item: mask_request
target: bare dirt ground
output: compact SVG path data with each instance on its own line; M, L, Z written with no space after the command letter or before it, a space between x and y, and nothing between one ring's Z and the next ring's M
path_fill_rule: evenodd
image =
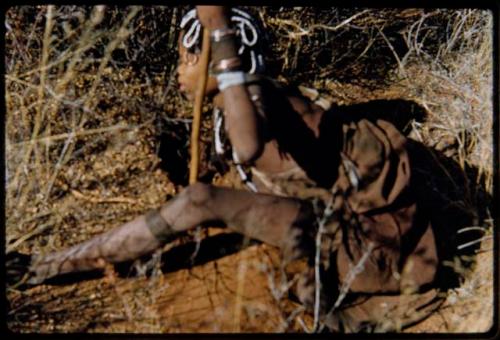
M8 14L6 69L7 120L6 125L6 249L27 254L48 252L68 247L121 224L161 204L180 191L185 183L190 108L176 92L173 78L175 63L175 31L168 30L179 14L168 8L135 9L95 8L37 6L27 9L13 7ZM477 183L487 192L492 192L492 179L491 26L491 14L479 11L424 12L410 9L398 12L324 12L268 9L258 11L273 37L275 57L270 69L279 78L317 88L344 106L374 99L413 99L430 112L426 122L415 125L410 136L444 152L464 166L473 166L479 172ZM70 332L135 333L218 332L305 332L312 327L313 318L288 296L288 280L282 270L277 250L214 227L168 244L152 257L94 274L85 274L26 289L14 286L7 287L7 326L14 332L66 333ZM485 216L484 235L475 265L460 288L451 291L440 311L404 332L486 332L493 322L493 249L491 216ZM213 174L207 163L212 118L206 113L203 126L204 153L202 174L218 185L241 187L234 169L224 176ZM331 40L341 46L329 57L316 52L314 42ZM318 69L303 67L308 48L317 61ZM405 37L407 49L402 53L392 35ZM448 32L443 41L432 35L440 27ZM428 50L422 37L442 44ZM350 59L338 51L347 45L354 55ZM338 62L321 66L321 59L331 57ZM159 15L172 20L167 23L151 20ZM372 67L387 75L382 78L369 72ZM384 57L369 62L381 50L384 45ZM313 28L313 23L321 23L334 29ZM384 26L389 20L400 25L389 29ZM390 62L390 71L380 68Z

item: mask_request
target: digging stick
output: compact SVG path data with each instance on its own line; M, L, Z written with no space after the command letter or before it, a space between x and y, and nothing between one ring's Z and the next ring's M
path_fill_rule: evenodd
M199 143L199 136L201 121L201 116L205 92L208 76L208 68L210 52L210 35L208 29L203 29L203 39L201 56L200 60L201 66L201 74L195 95L193 118L191 136L191 157L190 164L189 183L191 184L197 181L200 160Z

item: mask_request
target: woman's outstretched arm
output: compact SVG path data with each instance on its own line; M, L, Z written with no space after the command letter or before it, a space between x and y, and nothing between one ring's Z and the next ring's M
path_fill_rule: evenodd
M299 200L226 188L220 188L200 183L196 183L188 187L173 199L161 207L118 227L82 243L61 251L34 257L31 267L34 276L30 283L40 283L47 279L61 274L102 268L108 263L116 263L134 259L153 251L182 233L205 222L214 221L221 222L229 228L248 237L282 248L286 258L297 258L306 254L313 243L307 246L309 235L314 232L312 225L314 220L310 205Z

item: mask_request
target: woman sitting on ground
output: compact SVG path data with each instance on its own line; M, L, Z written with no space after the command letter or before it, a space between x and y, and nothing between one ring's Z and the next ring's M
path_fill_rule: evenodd
M181 23L178 77L180 88L189 98L193 97L200 71L201 25L211 31L211 73L206 90L215 107L215 146L220 157L229 156L250 190L238 190L197 183L186 188L177 196L162 206L121 226L68 249L41 256L34 256L31 268L36 284L59 274L102 268L105 264L126 261L150 253L184 232L207 222L215 222L242 234L282 249L284 263L303 260L307 265L295 288L297 297L311 311L319 305L321 321L332 331L393 330L423 319L443 301L440 291L457 284L458 276L445 264L456 256L456 231L461 227L472 224L475 217L464 185L465 181L460 169L420 143L407 138L402 134L409 117L402 117L401 102L383 102L347 107L312 101L299 91L294 92L263 76L264 61L259 49L260 39L258 26L253 17L244 11L215 6L201 6L185 15ZM315 292L315 280L322 282L318 302ZM230 148L223 142L226 133Z

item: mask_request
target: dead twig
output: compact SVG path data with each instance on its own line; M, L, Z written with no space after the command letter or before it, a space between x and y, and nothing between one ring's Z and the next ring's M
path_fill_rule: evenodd
M36 227L36 228L20 237L14 242L6 247L6 253L8 253L12 251L15 251L22 243L36 235L40 234L41 233L49 227L55 224L52 220L48 222L43 224Z
M124 203L137 205L144 206L144 203L140 200L138 200L122 196L109 198L100 198L98 197L85 195L80 192L76 190L71 190L71 194L76 197L76 198L85 200L94 203Z
M375 246L373 242L369 242L367 247L365 251L360 259L356 265L351 268L346 277L340 288L339 296L337 298L333 306L327 314L327 317L333 314L341 304L344 299L349 291L351 285L357 275L361 273L364 269L364 264L368 259L372 252ZM318 331L322 331L325 326L324 324Z
M109 132L125 129L135 129L139 126L128 126L121 123L115 125L107 127L86 130L75 132L66 133L55 135L43 137L22 142L9 144L7 148L8 152L9 150L15 147L20 147L37 143L46 142L44 143L67 139L71 134L73 138L77 137L81 137Z
M357 13L334 26L330 26L323 24L314 24L308 27L309 28L304 28L298 25L292 20L280 19L274 19L270 18L269 22L293 27L298 31L290 32L289 30L288 35L291 39L295 39L302 36L311 34L314 30L321 29L335 32L347 25L358 17L371 11L367 9Z

